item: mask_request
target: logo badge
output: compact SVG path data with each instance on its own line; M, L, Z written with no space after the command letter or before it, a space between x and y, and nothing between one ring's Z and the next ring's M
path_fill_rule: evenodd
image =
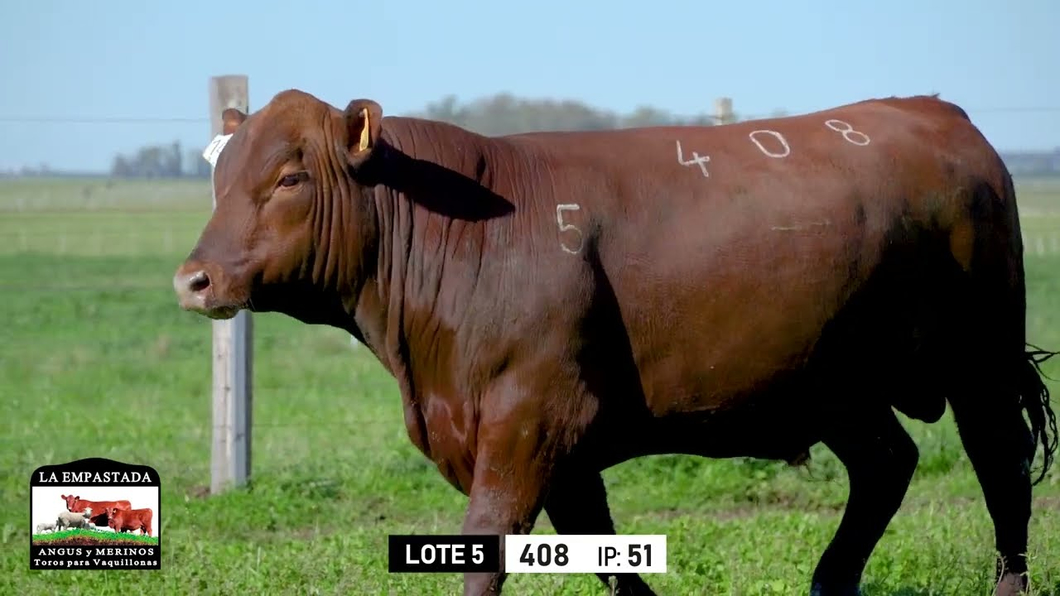
M137 569L156 570L161 568L161 549L160 484L157 471L150 466L125 463L103 458L88 458L63 464L42 466L33 472L30 481L30 569Z

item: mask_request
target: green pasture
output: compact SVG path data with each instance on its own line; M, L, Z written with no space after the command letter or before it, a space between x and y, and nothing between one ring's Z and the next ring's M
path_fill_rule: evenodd
M459 594L459 575L389 575L386 571L386 536L401 533L459 533L466 502L412 446L405 433L397 387L366 350L351 346L348 335L334 329L305 326L279 315L255 316L253 480L248 488L208 498L211 417L210 322L177 308L169 280L209 215L209 190L202 182L71 181L0 182L0 470L0 543L0 592L14 594ZM668 573L646 577L661 595L805 594L812 569L839 522L846 495L846 474L826 448L817 447L807 469L751 460L708 460L667 455L628 462L605 473L619 532L668 535ZM976 480L948 414L939 424L927 425L902 419L920 446L921 461L906 501L870 560L865 576L867 596L988 595L993 571L993 530ZM162 571L28 571L29 475L37 467L92 456L148 464L160 471ZM1060 595L1060 464L1036 489L1029 551L1036 594ZM1028 254L1029 339L1038 345L1060 350L1060 251ZM1030 180L1019 188L1028 237L1060 237L1060 185ZM606 594L594 576L515 575L506 584L511 594ZM1045 364L1046 373L1060 380L1059 357ZM1060 410L1060 381L1049 385ZM552 532L543 514L535 532Z
M35 534L31 537L33 542L38 543L56 542L71 538L79 538L86 537L101 540L117 542L134 542L146 544L158 544L158 538L154 536L150 536L139 534L94 530L74 529L68 529L63 531L48 533Z

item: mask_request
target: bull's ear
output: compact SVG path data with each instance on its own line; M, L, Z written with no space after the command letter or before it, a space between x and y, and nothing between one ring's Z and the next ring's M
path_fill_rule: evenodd
M222 113L222 117L223 129L222 134L233 134L238 127L246 120L247 115L238 109L236 108L227 108Z
M355 99L349 103L344 113L347 132L347 143L348 161L351 166L356 167L365 161L371 154L373 149L378 141L381 129L382 109L377 102L366 99Z

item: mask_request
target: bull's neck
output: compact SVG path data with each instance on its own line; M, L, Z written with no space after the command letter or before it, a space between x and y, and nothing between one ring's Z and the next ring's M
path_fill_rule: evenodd
M428 347L417 351L417 357L431 359L425 351L445 348L441 337L457 327L470 306L489 229L513 210L498 172L499 164L513 163L506 158L511 150L501 141L490 139L447 124L414 119L388 118L383 121L382 140L369 194L376 237L365 252L374 263L374 274L367 275L357 297L354 315L357 327L350 331L365 343L400 382L406 395L414 395L410 365L410 337L415 345Z

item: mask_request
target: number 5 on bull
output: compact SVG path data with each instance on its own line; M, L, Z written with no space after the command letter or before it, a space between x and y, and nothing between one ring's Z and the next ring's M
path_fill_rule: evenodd
M580 210L579 204L560 204L556 206L556 217L560 232L572 231L576 233L578 238L576 248L570 248L561 238L560 243L562 249L571 254L577 254L581 251L584 240L581 230L572 224L564 223L563 211L575 211Z

